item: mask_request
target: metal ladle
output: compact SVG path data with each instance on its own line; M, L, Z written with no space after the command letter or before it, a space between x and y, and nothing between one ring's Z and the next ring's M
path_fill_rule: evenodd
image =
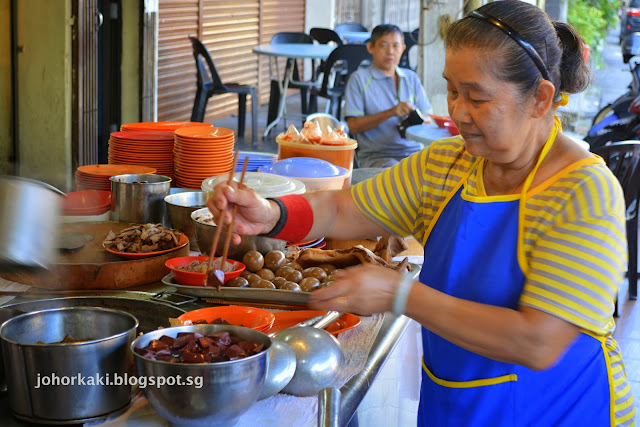
M323 329L339 318L343 314L335 311L329 311L325 315L313 318L271 335L272 342L264 385L259 400L272 396L281 391L298 396L310 396L315 395L325 387L332 385L344 362L344 357L339 342L328 332Z

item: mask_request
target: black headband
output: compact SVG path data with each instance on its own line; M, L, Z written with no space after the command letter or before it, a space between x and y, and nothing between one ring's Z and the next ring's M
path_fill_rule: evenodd
M481 12L475 10L470 12L467 16L481 19L490 23L501 30L508 35L523 48L533 61L541 73L544 79L551 81L551 79L542 59L534 47L528 42L518 33L504 22L501 19L487 15Z

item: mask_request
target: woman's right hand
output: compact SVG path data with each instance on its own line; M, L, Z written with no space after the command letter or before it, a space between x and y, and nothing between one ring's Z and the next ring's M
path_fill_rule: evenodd
M241 240L240 235L255 235L267 233L273 229L280 216L280 208L276 203L265 199L253 190L243 185L239 187L238 183L234 181L229 185L225 183L218 184L214 189L214 194L207 202L207 206L215 218L216 223L220 223L220 218L224 217L224 224L230 224L233 207L237 206L232 239L235 244L240 244Z

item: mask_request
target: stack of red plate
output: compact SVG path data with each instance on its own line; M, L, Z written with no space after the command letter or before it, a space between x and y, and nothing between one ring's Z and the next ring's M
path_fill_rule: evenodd
M122 164L146 166L156 169L158 174L167 176L174 180L173 153L174 138L172 132L152 131L121 131L112 133L109 141L108 158L109 164Z
M209 128L197 127L184 127L175 130L174 157L174 168L178 187L200 189L203 180L212 176L226 174L231 171L233 161L234 131L229 129L216 127Z
M85 190L83 191L79 191L67 193L63 200L63 215L83 216L90 215L100 215L111 209L111 191L93 190Z
M111 191L111 184L110 177L123 174L153 174L157 172L154 168L136 165L128 165L98 164L96 165L87 165L78 167L75 174L76 183L78 191L87 190L98 190Z
M125 124L121 124L121 131L162 131L173 132L177 129L183 127L195 127L199 126L210 127L214 126L208 123L179 121L164 121L162 122L144 122Z

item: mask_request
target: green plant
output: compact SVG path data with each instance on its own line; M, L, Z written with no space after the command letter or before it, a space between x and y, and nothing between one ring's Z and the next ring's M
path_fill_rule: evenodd
M603 42L609 30L618 23L617 12L620 6L620 2L616 0L611 1L607 0L574 0L569 2L568 11L568 21L582 36L589 47L593 55L594 62L598 67L601 63L600 54L600 50Z

